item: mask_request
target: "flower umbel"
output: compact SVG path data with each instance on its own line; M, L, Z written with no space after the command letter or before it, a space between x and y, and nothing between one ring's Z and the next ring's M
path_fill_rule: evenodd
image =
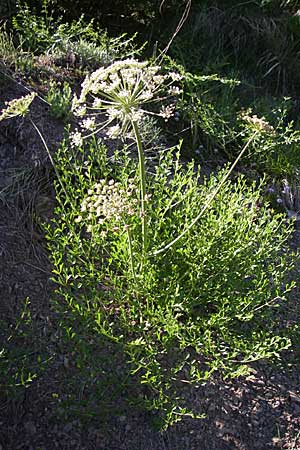
M105 228L115 231L123 220L125 225L128 216L133 216L136 212L137 197L136 190L137 190L133 180L130 179L126 189L123 188L121 184L112 179L108 181L102 179L90 189L89 189L87 197L83 200L81 207L81 214L75 221L80 222L86 220L88 224L88 231L92 231L93 227L101 226L105 226Z
M147 111L143 110L142 106L147 103L160 100L178 95L182 91L173 84L181 80L181 76L173 72L164 75L160 74L160 66L151 66L146 62L142 62L132 59L127 60L116 62L105 69L104 67L97 70L87 77L82 84L82 91L79 98L74 97L73 102L73 108L74 114L80 117L92 115L94 121L96 116L105 113L106 117L105 123L101 122L98 129L114 121L118 122L123 134L126 132L131 121L139 121ZM165 110L169 118L171 114L171 108L168 105ZM119 136L119 133L112 133L112 137ZM162 117L166 118L165 113Z
M73 113L80 117L97 117L93 123L97 124L92 132L94 134L111 125L108 129L108 135L112 138L117 138L125 135L130 127L133 132L137 147L139 163L138 167L139 173L139 185L140 213L142 233L142 253L145 262L148 249L148 228L146 208L146 179L145 160L139 126L144 114L151 113L142 108L145 104L155 101L162 103L163 100L172 98L181 91L172 85L180 80L181 76L175 73L161 74L159 66L152 66L147 63L131 59L116 62L106 68L102 67L87 77L82 84L82 90L79 99L75 96L73 100ZM100 203L95 210L99 210L99 217L103 220L108 217L109 208L103 209L104 202L103 191L100 197ZM175 108L171 103L166 108L161 110L160 115L166 120L172 115ZM117 208L113 207L114 215L118 216L117 210L124 211L118 203ZM110 198L111 206L116 199ZM103 122L103 113L106 117Z
M264 117L259 118L257 115L251 115L244 112L242 112L241 116L242 120L246 121L246 122L256 130L262 132L263 132L274 135L275 131L272 125L268 122L266 120Z
M32 93L17 99L13 99L13 100L9 102L5 102L6 108L2 110L2 112L0 116L0 121L11 118L19 116L25 117L29 111L29 108L36 95L36 93L32 92Z

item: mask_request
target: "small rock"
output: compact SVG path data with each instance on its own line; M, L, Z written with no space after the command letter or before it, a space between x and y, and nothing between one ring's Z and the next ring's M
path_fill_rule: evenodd
M68 369L70 367L69 360L65 355L63 358L63 364L66 369Z
M271 392L266 392L265 394L265 398L268 399L272 399L274 396L275 395Z

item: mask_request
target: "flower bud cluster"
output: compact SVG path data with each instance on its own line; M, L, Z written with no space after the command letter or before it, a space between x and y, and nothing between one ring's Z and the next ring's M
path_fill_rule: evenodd
M81 133L76 128L75 132L70 133L70 141L71 145L75 147L79 147L82 146L83 142L83 137Z
M126 221L127 218L136 214L137 194L137 189L133 179L129 179L128 185L125 190L121 184L112 179L107 182L105 179L98 181L91 189L89 189L87 197L83 201L81 207L81 215L77 217L76 222L87 220L88 224L88 230L90 233L95 225L102 225L117 231L122 220Z
M241 116L242 120L246 121L249 124L253 126L256 130L270 134L274 135L275 131L272 125L268 122L266 120L264 117L259 118L257 115L251 115L244 112L242 112Z

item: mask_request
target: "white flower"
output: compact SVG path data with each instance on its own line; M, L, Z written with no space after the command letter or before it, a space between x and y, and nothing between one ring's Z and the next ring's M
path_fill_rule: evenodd
M71 144L76 147L82 146L83 142L83 140L82 136L80 132L76 131L76 132L70 134L70 136Z
M168 90L169 95L178 95L182 93L183 91L179 87L175 86L170 86Z
M112 139L116 139L119 138L122 132L122 130L120 126L118 125L114 125L116 126L109 127L107 131L107 135Z
M84 106L80 107L79 107L73 110L75 116L80 117L84 117L86 115L87 111L86 107Z
M183 76L178 73L174 72L170 72L168 75L174 82L179 81L183 79Z
M109 117L110 120L121 119L122 119L123 115L122 111L121 110L117 108L112 107L107 109L107 113Z
M246 113L242 111L241 115L242 120L244 120L254 127L255 129L259 131L268 133L273 135L277 133L276 132L272 125L268 123L264 117L259 118L257 115L251 115Z
M81 124L82 128L84 128L88 130L94 130L96 126L95 121L95 117L93 116L94 117L89 117L83 120Z
M161 108L159 115L165 119L166 122L168 119L174 115L175 109L175 105L171 104L173 105L168 105Z
M140 110L132 110L132 112L130 114L130 119L135 122L137 122L141 120L144 114L144 112Z
M179 81L182 77L174 72L165 75L161 74L159 66L152 66L147 62L140 62L134 59L126 59L128 60L118 61L105 68L102 67L86 77L82 85L82 90L80 98L74 97L73 105L77 115L80 114L86 115L89 109L102 110L106 115L107 122L112 122L117 121L108 130L108 135L112 138L120 137L121 131L124 135L128 130L130 123L139 122L146 112L142 108L144 104L149 102L161 94L162 99L166 97L166 93L171 96L177 95L182 91L176 86L171 86L172 82ZM166 120L172 116L175 108L173 104L165 107L161 110L160 115ZM83 126L96 132L97 126L94 127L92 122L85 121ZM91 106L86 106L87 100L90 97L94 98ZM84 108L81 112L80 105Z

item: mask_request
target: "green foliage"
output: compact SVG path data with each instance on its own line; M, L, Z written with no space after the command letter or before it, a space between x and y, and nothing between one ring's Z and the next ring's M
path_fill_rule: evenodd
M247 116L241 115L238 121L240 133L243 139L247 140L251 131L259 124L261 131L252 145L249 150L249 158L259 171L263 169L279 178L285 176L294 177L298 175L298 169L300 162L299 148L300 136L299 125L293 120L289 120L289 114L292 104L291 99L285 98L268 108L270 104L262 101L256 108L258 112L262 111L260 118L251 111L253 110L249 109L250 114L247 121Z
M55 41L53 24L51 15L49 14L46 2L43 2L42 12L41 16L33 13L35 12L31 10L26 3L21 2L18 6L18 11L12 19L12 23L14 30L18 33L19 41L23 49L38 54L47 50L49 44Z
M127 191L131 179L138 180L134 162L125 154L116 154L112 163L107 156L105 147L93 139L83 148L71 149L65 143L57 155L56 163L62 182L67 188L73 207L69 203L60 185L56 185L58 206L53 224L47 227L47 237L54 267L54 278L57 284L57 304L63 316L70 317L95 336L106 336L117 345L121 345L128 358L132 374L150 389L151 394L145 395L144 404L151 409L159 409L166 424L190 412L181 397L182 380L191 383L204 382L214 371L221 371L224 376L236 376L247 373L251 361L278 356L279 352L290 345L276 325L276 312L291 287L286 277L293 260L284 249L291 230L280 216L261 203L260 187L250 185L241 177L234 182L227 181L202 219L178 242L167 251L151 257L145 262L141 253L140 218L138 214L125 223L131 229L132 247L128 245L126 230L112 221L111 226L103 232L102 224L88 229L88 222L82 218L82 205L92 186L100 180L115 180ZM183 168L178 154L171 151L161 152L159 164L147 182L147 192L152 196L147 209L149 228L150 255L170 241L191 222L219 183L223 172L199 184L200 174L192 163ZM132 251L135 266L141 268L134 278L129 258Z
M184 93L177 105L181 120L180 124L177 124L177 132L182 134L184 141L184 148L190 149L190 155L196 157L200 154L202 159L216 153L221 152L230 160L234 160L239 153L241 145L247 141L255 131L259 131L243 159L258 170L280 178L287 176L293 177L297 175L300 163L298 147L300 136L299 124L297 118L297 104L289 97L283 97L247 95L247 86L236 77L226 78L215 75L195 75L185 71L181 66L168 59L165 66L169 69L175 68L184 74Z
M121 23L125 21L132 23L140 23L144 25L149 25L149 22L159 16L159 8L160 4L159 0L128 0L125 2L121 0L112 0L110 3L104 0L100 0L96 3L90 0L75 0L71 2L70 0L47 0L47 3L52 5L55 8L59 8L63 9L66 15L73 18L79 14L83 14L90 18L96 18L97 21L101 21L104 26L106 22L104 21L113 19L114 23L122 17ZM30 1L35 7L35 2ZM180 0L179 3L183 3Z
M68 23L63 21L63 16L53 17L54 11L49 10L51 5L47 0L42 3L42 10L38 13L34 8L30 8L26 3L19 3L17 12L12 19L12 24L18 38L20 47L24 51L30 52L35 55L46 54L51 55L58 59L69 57L75 63L82 66L97 66L106 64L111 62L121 54L125 57L141 51L141 49L137 49L134 41L136 36L129 38L124 34L115 38L109 38L106 32L95 27L93 20L87 22L83 15L77 19Z
M29 299L26 299L22 310L19 316L11 323L7 320L1 320L1 329L0 340L1 338L0 352L1 391L7 395L16 395L20 394L23 388L28 387L39 371L39 352L34 353L34 347L38 349L38 343L33 347L30 337L32 334L32 320L29 307L30 304ZM30 349L29 347L30 340Z
M18 46L15 43L11 33L7 31L5 26L3 24L0 28L0 57L3 64L7 67L13 67L17 71L27 72L32 66L32 57L29 53L24 51ZM4 69L5 72L5 66Z
M50 113L54 118L58 119L62 119L67 121L70 116L71 112L72 92L70 86L66 81L62 86L58 83L52 80L50 83L48 93L47 91L46 99L50 105Z
M297 91L300 82L295 74L299 72L300 58L299 50L300 28L300 22L298 16L275 7L276 1L267 8L257 8L257 2L239 2L235 4L219 1L212 6L202 2L194 5L189 16L187 25L178 36L170 50L170 55L184 65L186 69L194 73L204 72L209 74L217 72L228 76L232 68L243 74L243 78L258 87L262 85L267 92L286 95Z
M6 30L3 24L0 28L0 52L1 58L5 61L13 57L16 52L16 50L11 36Z

